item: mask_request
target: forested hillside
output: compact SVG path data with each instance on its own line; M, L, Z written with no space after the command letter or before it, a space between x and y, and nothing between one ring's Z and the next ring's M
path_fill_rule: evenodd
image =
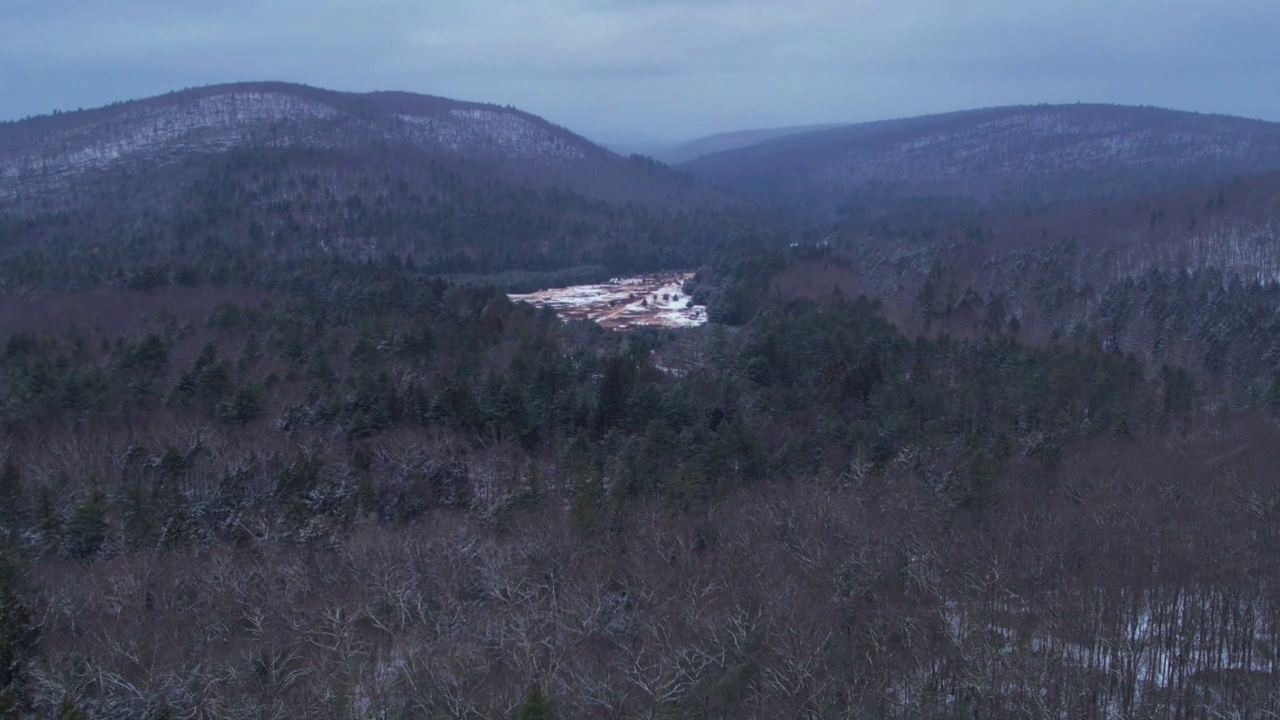
M553 187L539 189L477 180L440 163L405 163L392 155L356 158L321 150L241 150L190 163L184 181L157 185L151 175L100 187L102 192L118 194L85 207L29 214L14 212L0 216L0 261L15 266L10 278L45 285L92 284L115 280L106 273L121 271L143 284L167 281L245 282L243 275L263 272L256 260L279 257L360 259L381 262L394 258L436 273L550 272L578 268L577 275L600 278L619 273L697 265L717 243L756 231L748 215L707 206L682 209L611 203Z
M105 179L116 183L142 172L152 174L181 168L194 159L216 157L229 151L307 149L396 165L445 164L483 176L488 182L553 186L613 200L681 204L698 193L673 194L672 187L682 184L671 171L654 180L654 167L638 166L565 129L514 108L399 92L343 93L292 84L267 82L207 86L95 109L37 117L0 124L0 201L35 208L82 204ZM158 191L154 174L144 181Z
M953 198L851 205L833 222L730 201L662 165L638 158L620 162L680 201L625 200L444 158L378 150L271 143L194 154L92 184L92 202L35 192L0 217L0 716L77 718L780 718L1268 717L1280 711L1278 652L1280 357L1274 233L1275 176L1244 175L1169 193L1005 212ZM511 300L507 293L660 268L693 272L681 293L708 310L705 326L616 332ZM25 128L71 133L58 116ZM360 102L301 93L299 102Z
M851 125L790 135L745 147L708 154L684 163L679 167L713 183L763 197L770 197L825 218L851 203L920 198L953 198L1019 210L1069 201L1104 200L1180 190L1241 175L1280 169L1280 124L1247 119L1124 106L1078 104L995 108Z
M854 708L891 715L973 709L1007 717L1048 706L1078 714L1173 701L1186 708L1225 688L1212 678L1228 672L1259 679L1219 699L1236 707L1269 708L1274 607L1262 589L1272 570L1269 403L1223 418L1203 414L1193 375L1071 340L1034 348L1001 331L970 340L905 336L867 299L772 302L745 325L619 335L512 304L496 291L456 287L401 265L279 263L266 275L289 279L287 287L108 289L76 296L48 290L10 300L3 363L6 525L11 703L47 711L66 701L104 718L195 711L229 717L261 713L501 716L539 692L569 717L646 712L777 715ZM34 327L23 308L75 308L54 328ZM1143 619L1193 602L1207 614L1193 624ZM1176 633L1186 650L1169 655L1155 632ZM1077 603L1082 585L1099 593L1088 607ZM1133 668L1125 677L1099 672L1113 664Z
M402 93L345 94L281 83L245 83L195 89L101 108L0 124L0 262L15 262L19 282L100 284L108 267L150 284L158 274L192 283L214 266L229 267L232 255L251 273L262 257L334 257L381 261L394 257L438 274L488 274L511 270L505 284L527 288L568 280L600 280L620 273L696 266L715 244L768 224L764 211L747 213L719 193L649 158L617 156L562 128L515 109Z
M1171 363L1195 370L1202 384L1227 393L1238 403L1258 402L1270 392L1277 379L1276 286L1280 264L1277 175L1263 173L1181 192L1106 203L1062 204L1036 213L955 212L953 206L924 204L890 218L853 215L836 225L818 246L810 242L808 257L772 279L773 292L783 298L820 298L835 287L846 293L865 293L882 298L895 321L915 332L972 337L999 330L1036 344L1068 338L1140 357L1149 368ZM765 297L761 281L751 295Z

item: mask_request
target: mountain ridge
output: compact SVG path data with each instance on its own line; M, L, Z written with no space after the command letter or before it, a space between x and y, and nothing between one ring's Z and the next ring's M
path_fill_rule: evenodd
M401 149L401 154L452 158L480 164L508 180L559 184L590 195L609 195L604 177L613 175L630 182L634 163L561 126L512 107L396 91L347 93L281 82L246 82L207 86L85 110L40 116L0 125L0 201L60 197L110 171L152 169L244 147L302 147L358 152L390 145Z
M871 122L780 137L744 148L709 154L678 166L703 179L735 191L782 196L794 202L804 197L829 211L851 196L871 190L909 196L955 196L1008 204L1115 197L1139 192L1163 192L1249 173L1280 169L1280 123L1145 107L1097 104L1009 106Z
M5 255L34 250L59 253L62 264L84 263L85 252L121 254L136 259L142 246L153 262L191 265L208 261L214 246L294 258L316 254L366 258L411 257L425 269L442 274L511 271L551 273L589 266L597 276L617 269L687 267L720 237L710 230L732 199L663 164L640 156L622 157L562 127L515 108L395 91L345 93L286 83L256 82L208 86L87 110L43 116L0 126L0 227Z
M808 132L844 127L852 123L823 123L790 126L736 130L715 133L664 147L653 153L654 158L674 165L689 162L705 155L748 147L772 140Z

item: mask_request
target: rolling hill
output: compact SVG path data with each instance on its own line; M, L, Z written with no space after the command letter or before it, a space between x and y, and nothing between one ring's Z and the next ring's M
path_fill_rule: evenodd
M0 201L16 204L67 197L105 178L142 172L155 173L196 160L242 149L327 151L358 159L391 155L408 164L443 163L507 182L557 186L602 198L653 199L666 176L655 181L653 168L643 168L561 127L514 108L399 92L343 93L284 83L261 82L210 86L90 110L56 114L0 125ZM677 194L668 193L660 199L678 201Z
M0 124L0 246L8 255L35 248L63 253L70 264L82 248L183 262L203 262L200 248L229 245L277 255L337 254L346 257L411 257L426 270L443 273L486 273L509 270L554 271L585 265L606 279L610 271L688 267L702 256L694 244L715 241L704 229L726 204L726 195L649 158L619 156L561 127L514 108L398 92L344 93L285 83L260 82L205 87L93 109Z
M997 108L860 124L791 135L694 159L679 167L718 185L743 192L766 195L830 213L852 200L951 196L990 205L1032 207L1050 203L1105 199L1172 191L1252 173L1280 169L1280 124L1225 116L1188 113L1153 108L1104 105L1047 105Z

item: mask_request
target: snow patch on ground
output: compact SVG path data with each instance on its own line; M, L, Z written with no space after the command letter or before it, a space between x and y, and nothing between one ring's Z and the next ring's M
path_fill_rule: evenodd
M428 116L403 114L394 116L405 124L405 131L418 145L442 147L454 152L489 154L509 158L534 158L567 161L579 160L585 157L583 150L541 125L512 112L483 109L452 109L448 113Z
M689 306L690 299L682 290L684 282L692 277L691 273L672 274L668 273L614 279L605 284L577 286L546 290L533 293L510 295L511 299L554 309L563 317L592 320L609 329L621 330L639 327L692 327L707 323L706 308L699 306Z

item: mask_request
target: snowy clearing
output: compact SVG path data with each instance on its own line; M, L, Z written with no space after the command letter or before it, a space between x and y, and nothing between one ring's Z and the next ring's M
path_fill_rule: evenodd
M604 284L577 286L545 290L528 294L513 294L509 297L515 301L524 301L542 307L552 307L564 318L589 319L609 329L621 330L639 327L690 327L704 324L707 320L706 309L700 306L689 307L690 298L682 290L683 283L692 277L692 273L666 273L614 279Z

